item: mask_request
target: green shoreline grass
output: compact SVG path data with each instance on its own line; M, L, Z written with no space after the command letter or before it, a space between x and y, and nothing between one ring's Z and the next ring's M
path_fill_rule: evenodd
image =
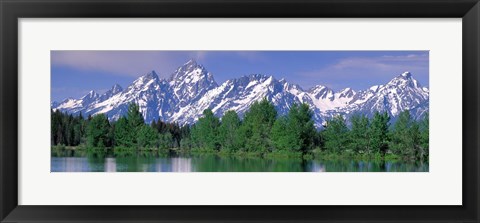
M319 149L316 149L310 152L303 154L302 152L280 151L276 151L264 153L258 152L234 151L226 151L224 150L218 151L200 148L187 149L173 148L168 149L152 148L130 148L122 147L88 148L84 145L76 146L69 146L57 145L51 147L52 151L64 150L79 151L106 151L110 150L118 152L157 152L161 154L191 155L196 156L214 155L222 157L249 158L281 159L292 159L315 160L333 161L338 160L370 161L410 161L396 155L388 153L384 155L377 153L365 154L351 152L337 153L326 152Z

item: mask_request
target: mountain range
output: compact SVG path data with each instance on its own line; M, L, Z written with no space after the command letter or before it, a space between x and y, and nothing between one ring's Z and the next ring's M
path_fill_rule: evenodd
M318 85L307 90L302 89L299 85L290 83L283 79L278 80L271 76L254 74L228 80L218 86L212 74L194 60L190 60L173 72L169 78L159 78L154 70L138 78L125 89L116 84L109 90L101 95L93 91L78 99L68 98L61 102L52 102L50 108L75 115L81 114L90 115L105 113L110 120L115 120L126 114L129 103L134 102L138 104L146 122L157 120L168 122L176 122L182 125L195 123L202 114L204 110L209 108L220 118L227 110L235 110L241 117L254 102L266 98L274 104L280 116L286 114L293 103L308 103L314 114L315 127L321 128L325 121L336 115L349 116L356 113L360 113L372 116L375 111L388 112L390 116L395 117L402 111L409 110L413 117L419 119L429 108L429 89L421 86L419 82L415 80L410 72L404 72L383 85L376 85L364 90L356 91L350 88L346 88L336 92L326 86Z

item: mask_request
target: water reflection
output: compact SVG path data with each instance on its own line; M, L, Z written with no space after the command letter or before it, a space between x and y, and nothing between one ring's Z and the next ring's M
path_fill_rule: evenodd
M51 171L54 172L429 172L428 163L381 162L365 161L343 161L339 160L333 161L290 159L271 159L249 158L221 157L212 155L192 156L182 156L152 152L123 151L101 150L89 151L57 150L52 152L51 163Z

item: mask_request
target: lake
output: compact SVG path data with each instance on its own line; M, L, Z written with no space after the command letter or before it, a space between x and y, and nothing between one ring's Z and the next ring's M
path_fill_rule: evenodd
M429 167L428 163L383 162L340 160L334 161L291 159L280 158L276 159L222 157L214 155L189 156L169 155L160 155L155 152L141 152L131 151L127 152L99 151L52 150L51 161L51 172L429 172Z

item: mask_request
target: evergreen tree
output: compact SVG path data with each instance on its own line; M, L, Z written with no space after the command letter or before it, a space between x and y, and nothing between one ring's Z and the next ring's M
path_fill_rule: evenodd
M106 147L110 136L109 135L109 131L110 125L108 120L104 114L100 114L92 117L92 118L88 125L86 130L87 144L88 147L97 147L101 148Z
M64 133L65 139L65 144L70 146L74 144L74 131L73 124L74 126L73 119L73 115L69 114L71 115L65 115L64 117L64 121L62 121L66 124L64 125L65 131L65 135Z
M411 148L412 148L409 152L408 157L409 155L410 159L421 160L423 159L423 154L424 156L420 143L421 145L421 136L420 127L419 123L412 119L412 121L409 133L410 133L412 146Z
M222 118L221 123L219 129L219 139L222 150L234 151L238 150L241 145L240 144L239 134L238 133L241 123L240 119L235 111L231 110L226 112Z
M152 127L155 127L160 134L164 134L164 133L168 132L168 130L167 123L165 123L160 120L156 121L155 120L151 123Z
M51 111L51 144L54 145L58 145L60 140L59 133L59 129L61 126L61 118L60 113L57 109L55 112L52 110Z
M139 131L141 127L145 124L144 121L142 114L140 112L139 104L131 103L128 108L127 114L127 118L129 126L131 131L135 131L135 132Z
M158 140L159 148L162 149L169 149L173 147L173 138L171 133L170 132L166 132L162 134L159 134Z
M75 146L80 144L83 136L81 123L77 122L79 123L75 123L73 130L74 132L74 143L73 145Z
M128 147L133 147L133 135L131 131L126 117L122 116L118 120L115 124L114 129L114 138L115 146Z
M352 116L351 116L350 120L351 124L351 128L349 136L349 148L353 151L357 152L361 151L365 152L369 151L370 140L370 136L369 131L370 125L368 117L364 115L356 114Z
M313 118L313 113L307 104L293 104L287 115L277 118L277 113L273 104L265 98L260 101L254 102L245 114L243 122L235 111L227 111L220 121L210 109L205 110L202 116L194 126L180 126L176 123L165 123L160 120L154 121L149 125L145 124L138 105L130 103L126 117L122 117L117 121L111 124L105 115L88 116L86 121L80 113L78 116L51 110L51 141L52 145L76 146L84 143L89 147L102 147L119 146L131 148L153 148L170 149L179 147L183 149L200 148L212 150L245 151L263 154L275 150L307 153L316 146L334 153L341 153L347 150L357 153L367 152L384 154L387 150L405 159L418 160L428 160L429 154L429 120L428 113L418 122L411 117L408 111L401 112L393 126L389 128L390 116L385 112L381 113L376 112L371 120L364 115L355 114L350 119L351 129L347 128L346 121L342 116L337 116L328 121L323 131L317 132L314 127Z
M76 146L80 144L84 135L83 124L84 121L82 115L80 114L79 116L74 118L73 121L73 142L72 146Z
M283 150L296 151L300 151L305 152L312 149L314 144L314 139L316 132L313 121L312 117L313 113L309 108L308 104L293 104L290 109L288 114L285 118L281 117L276 120L272 128L272 140L274 144L276 149Z
M80 144L84 135L84 129L85 121L81 115L77 116L74 116L70 114L60 112L59 110L55 111L51 110L51 145L57 145L76 146Z
M110 126L108 134L109 135L108 140L106 146L109 147L114 147L115 145L115 137L114 139L115 134L115 130L114 126L115 124L114 122L110 122Z
M183 137L187 134L188 136L190 133L189 125L181 127L176 123L167 123L160 121L162 120L155 121L155 120L151 122L151 127L156 129L160 134L170 133L172 137L172 146L173 148L178 147L180 147L181 141Z
M370 152L379 153L385 153L388 147L388 142L389 124L390 118L387 112L385 112L381 114L379 112L375 112L375 113L371 122L369 130L370 140L369 146Z
M193 145L191 140L190 137L184 136L181 141L180 146L183 149L187 149L185 150L191 149Z
M141 147L146 148L153 148L158 146L158 134L156 130L147 125L143 125L137 135L137 146L141 148Z
M209 109L206 109L203 113L203 117L199 118L199 119L192 130L192 136L193 140L197 143L199 147L212 150L218 150L220 145L218 139L218 129L220 125L220 122L218 118L214 116L213 112Z
M290 122L289 127L291 129L295 129L294 126L298 126L300 134L294 134L299 136L300 149L304 152L310 151L313 147L314 139L316 131L315 126L314 128L313 113L305 102L298 107L298 112L289 114L289 118Z
M314 148L319 148L319 149L323 147L324 145L324 140L322 131L316 131L313 139L314 144Z
M420 140L419 127L417 123L412 119L408 111L404 111L399 114L397 121L394 125L391 138L392 137L390 145L393 152L402 156L409 159L415 159L417 152L417 146Z
M130 103L128 108L127 115L128 131L130 135L129 137L128 137L131 143L131 146L137 146L138 144L137 140L138 136L138 134L143 126L145 125L143 117L141 113L140 112L139 105L134 103Z
M270 137L271 129L275 121L277 114L277 112L273 104L265 98L259 102L258 101L253 103L250 108L245 114L243 124L240 131L242 140L244 142L244 149L247 151L263 152L267 152L271 149L272 145Z
M326 127L322 133L323 137L325 140L325 150L335 153L343 152L346 148L346 144L349 130L347 127L345 119L340 115L333 117L329 122L328 120Z
M271 133L272 142L276 150L284 151L297 149L301 146L298 144L300 144L297 140L298 138L294 135L289 134L288 127L288 120L286 116L282 116L282 117L277 118L272 128Z
M421 130L420 137L420 155L421 159L423 159L428 160L429 152L429 113L426 113L420 123L420 132Z

